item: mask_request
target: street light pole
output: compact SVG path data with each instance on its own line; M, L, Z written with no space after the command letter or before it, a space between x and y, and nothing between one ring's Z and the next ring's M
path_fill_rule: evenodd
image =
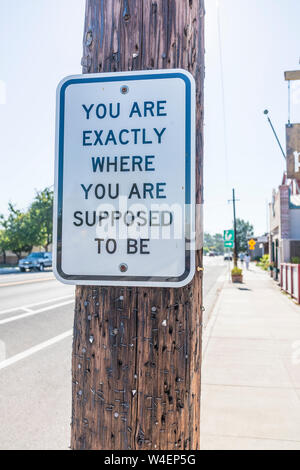
M269 111L267 110L265 110L264 113L267 117L267 119L269 123L275 137L280 149L283 156L286 160L286 155L284 151L278 136L276 131L271 120L269 116L268 117ZM290 125L290 122L289 123Z

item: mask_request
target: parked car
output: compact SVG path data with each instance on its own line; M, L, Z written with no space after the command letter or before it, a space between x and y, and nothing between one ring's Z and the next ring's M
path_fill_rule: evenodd
M216 255L217 254L213 251L212 251L210 252L209 253L209 257L215 257Z
M232 253L225 253L224 257L224 261L232 261L233 258Z
M20 271L24 272L28 269L29 270L33 270L35 269L43 272L45 267L51 267L52 265L52 253L48 252L34 252L19 261L18 266L19 264Z

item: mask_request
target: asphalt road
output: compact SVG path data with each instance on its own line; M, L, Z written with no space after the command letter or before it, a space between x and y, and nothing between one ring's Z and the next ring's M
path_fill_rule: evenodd
M71 357L74 293L74 287L61 284L55 280L52 272L36 273L14 274L0 276L0 414L1 418L0 431L0 449L63 449L68 447L71 401Z
M203 313L203 324L205 329L209 320L219 292L222 287L225 280L229 278L230 272L230 262L224 261L222 256L218 257L209 257L205 256L204 259L204 271L203 294L203 302L205 309Z
M71 396L71 356L74 298L74 287L61 284L55 280L51 271L41 273L33 273L0 275L0 414L1 418L0 431L0 449L68 449L70 436ZM221 258L209 259L205 258L204 303L208 312L215 299L220 279L226 275L226 265Z

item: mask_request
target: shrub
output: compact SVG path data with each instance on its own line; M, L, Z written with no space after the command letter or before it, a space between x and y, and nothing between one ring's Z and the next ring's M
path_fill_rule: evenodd
M258 264L263 270L267 271L270 266L269 255L264 255L260 260Z
M291 263L294 264L300 264L300 257L296 256L297 257L292 257L291 259Z
M234 267L231 272L233 276L234 275L242 275L242 269L235 267Z

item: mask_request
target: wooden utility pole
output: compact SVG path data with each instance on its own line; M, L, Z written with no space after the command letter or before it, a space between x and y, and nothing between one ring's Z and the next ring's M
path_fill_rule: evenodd
M176 289L162 288L136 288L77 286L76 294L72 371L73 379L72 430L71 449L173 450L199 449L200 427L200 377L201 355L202 289L202 249L196 251L196 272L193 282L188 286ZM170 68L184 68L194 75L197 87L196 143L196 201L198 205L202 204L204 37L204 0L87 0L84 36L83 72L87 73ZM197 226L200 233L200 219Z
M236 211L236 206L235 189L232 190L233 196L232 202L233 204L233 208L234 226L234 266L237 267L238 263L238 247L237 230Z

